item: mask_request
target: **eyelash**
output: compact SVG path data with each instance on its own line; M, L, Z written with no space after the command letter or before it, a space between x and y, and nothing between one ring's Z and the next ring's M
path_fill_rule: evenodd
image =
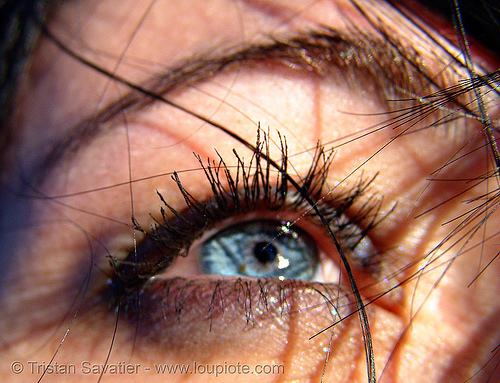
M218 162L208 159L206 166L199 155L195 155L210 185L213 197L205 202L200 202L184 188L177 173L172 176L186 203L186 208L180 212L167 203L163 196L157 192L164 206L160 210L161 220L151 215L155 225L149 231L145 229L134 219L134 228L145 235L145 239L122 261L112 256L111 261L114 272L110 284L117 303L146 283L151 278L168 268L178 256L187 256L192 243L202 236L204 232L231 217L261 211L289 211L300 214L293 224L305 217L319 229L323 225L316 210L312 208L304 194L314 201L319 212L329 224L333 224L334 232L355 266L366 271L376 265L379 254L372 249L363 256L353 256L356 248L367 236L390 212L382 215L380 209L382 199L370 195L357 211L353 205L369 191L369 187L375 177L368 179L361 177L357 183L346 191L335 193L331 190L324 193L334 153L317 144L307 175L298 182L302 190L289 191L289 182L286 177L289 164L286 141L280 134L279 143L281 154L281 160L276 180L273 185L269 160L270 154L268 136L258 130L255 149L248 166L233 148L233 153L237 160L236 170L232 173L220 154ZM227 186L224 185L221 175L225 178ZM167 210L174 217L167 217ZM354 213L346 214L353 209Z

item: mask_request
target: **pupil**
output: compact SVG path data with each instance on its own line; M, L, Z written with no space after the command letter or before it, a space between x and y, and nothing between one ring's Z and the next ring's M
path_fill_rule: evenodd
M254 250L254 254L257 259L262 263L266 263L271 262L275 260L278 252L276 247L274 245L270 244L267 242L260 242L255 245Z

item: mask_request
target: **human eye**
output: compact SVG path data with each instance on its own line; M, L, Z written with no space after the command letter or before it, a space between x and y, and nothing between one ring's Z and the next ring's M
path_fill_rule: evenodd
M216 380L273 381L494 381L498 374L497 275L498 205L498 69L493 55L461 33L466 4L452 7L458 43L446 40L443 25L410 3L403 5L380 1L253 2L216 0L209 3L161 1L123 3L117 9L111 1L64 3L47 24L24 85L16 94L2 174L2 296L3 380L65 380L71 378L94 381L135 380L212 381L219 366L223 368ZM204 373L165 372L165 366L204 367ZM248 365L252 373L235 372L229 366ZM256 373L255 366L265 366L271 373ZM19 361L25 370L13 371Z
M358 200L366 194L372 181L362 179L351 188L333 196L332 190L324 191L333 157L332 153L325 153L322 147L318 146L313 156L312 163L305 177L295 180L285 173L289 163L285 143L281 142L281 161L276 172L272 172L269 165L263 166L263 158L270 158L268 143L264 134L264 142L257 141L256 150L247 165L235 150L236 167L229 168L221 157L217 162L208 160L206 165L197 157L211 191L209 199L201 202L185 189L177 172L172 176L187 206L179 212L158 192L163 205L160 211L161 219L154 219L155 223L149 231L136 222L136 230L145 234L146 240L131 251L125 260L116 260L118 279L124 278L136 283L138 279L148 279L169 267L180 256L187 257L191 247L198 238L205 237L195 245L201 265L193 269L211 274L242 275L258 277L273 276L280 279L291 278L287 273L302 270L303 276L295 275L294 279L312 280L316 271L320 253L331 252L336 249L320 249L307 231L321 232L322 218L332 227L356 261L368 267L376 255L374 248L366 235L385 217L380 217L377 200L371 195L360 208L354 209ZM262 270L247 268L247 263L261 264ZM323 280L339 276L317 276ZM224 255L226 269L220 264ZM278 244L284 247L281 251L277 248ZM267 147L266 152L261 151L263 146ZM294 264L302 258L303 263ZM290 190L295 185L296 191ZM313 206L308 205L312 199ZM308 230L299 227L306 226ZM295 254L296 260L291 259Z
M322 228L324 219L342 245L341 252L348 257L360 284L369 274L373 277L376 261L381 256L369 239L369 233L385 218L380 212L380 201L371 196L358 203L368 191L371 181L362 179L349 189L334 194L330 188L325 195L324 190L333 156L324 152L322 147L317 148L306 176L296 181L285 174L289 162L285 143L281 142L281 162L274 177L269 166L263 166L263 158L270 158L269 148L265 134L262 142L256 141L257 152L253 154L248 164L235 152L237 164L231 168L221 159L206 165L197 157L211 190L209 200L199 201L183 187L178 174L174 173L173 178L185 202L184 210L177 211L158 193L163 204L160 216L149 231L136 223L135 228L146 236L123 260L113 259L115 274L111 283L115 305L126 307L127 315L144 316L141 302L150 300L154 295L156 304L161 303L163 316L160 320L160 334L170 330L172 322L183 323L186 328L191 321L186 320L185 305L164 304L173 301L194 301L196 306L205 306L205 321L214 327L214 311L229 304L238 297L255 303L242 306L245 318L253 318L256 312L272 317L278 309L282 314L283 306L268 306L267 301L276 299L268 290L271 286L274 293L277 285L286 296L296 289L319 293L319 282L326 283L321 288L337 297L334 304L331 296L323 296L324 304L340 311L338 292L333 291L333 283L343 282L345 271L341 272L341 260L328 238L328 232ZM194 298L214 291L214 286L228 291L215 299ZM240 297L241 291L237 286L242 284L254 285L254 291L248 286L248 296ZM204 319L198 318L193 324L198 327L203 325ZM167 285L169 294L157 294ZM202 277L218 275L219 279ZM153 337L162 340L161 334ZM172 292L181 290L178 296Z

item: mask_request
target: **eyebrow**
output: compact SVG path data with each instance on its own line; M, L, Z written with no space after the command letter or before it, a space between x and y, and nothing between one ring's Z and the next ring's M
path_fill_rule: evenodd
M297 34L291 38L246 46L234 51L220 53L213 57L205 57L193 58L176 64L162 74L155 74L141 84L133 83L112 73L90 61L69 48L45 29L43 33L63 51L85 65L129 87L131 92L102 109L95 115L83 120L71 129L59 140L53 144L48 154L43 155L32 175L36 185L41 184L59 162L68 159L79 150L88 145L103 132L102 125L114 121L122 112L135 113L156 102L164 102L234 136L229 130L209 119L168 100L165 95L176 89L182 88L213 77L217 74L247 64L268 61L278 62L285 66L317 74L323 78L340 69L366 75L376 82L377 88L386 96L395 96L396 89L405 90L410 94L418 94L423 88L432 85L442 89L419 63L417 52L410 51L383 39L371 39L366 35L361 33L350 35L325 27L318 31L312 30Z

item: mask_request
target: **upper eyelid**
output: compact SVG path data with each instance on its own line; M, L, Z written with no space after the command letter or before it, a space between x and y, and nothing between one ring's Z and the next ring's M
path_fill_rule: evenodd
M394 49L390 42L383 40L370 40L362 34L351 36L329 29L324 29L319 32L309 31L284 40L258 45L251 45L234 52L224 53L213 58L200 58L176 64L164 74L154 75L140 85L136 85L115 76L115 80L119 81L133 88L130 93L102 109L97 115L85 120L69 130L64 137L52 145L52 149L39 160L33 163L42 164L30 171L39 186L59 161L64 160L92 142L101 132L101 124L108 123L113 127L113 121L121 116L123 112L136 113L156 101L166 102L164 95L175 89L209 78L236 65L267 60L281 61L286 65L295 65L312 72L324 75L331 69L360 70L365 71L375 80L379 81L382 92L389 94L394 94L394 87L403 88L410 93L417 94L422 91L422 85L429 82L429 78L417 65L418 57L414 53L401 55L403 48ZM94 65L83 57L72 52L47 31L48 36L67 52L88 65ZM410 63L410 65L391 65L396 61ZM99 68L104 74L113 77L111 73Z
M336 227L336 232L348 246L353 248L388 215L379 213L380 201L372 201L373 194L359 206L355 204L369 192L370 186L375 177L371 179L360 178L357 183L347 190L324 194L325 183L327 179L332 157L324 152L324 148L318 146L312 164L306 176L296 183L300 190L292 186L289 177L282 178L278 176L275 184L265 169L259 164L265 158L255 153L255 160L246 165L235 152L240 164L232 175L222 158L219 164L208 161L206 165L197 157L214 194L210 200L199 201L186 190L177 175L173 177L186 202L186 207L181 211L169 205L162 195L157 192L163 204L160 219L153 218L155 223L150 230L145 229L134 219L135 229L147 235L144 241L138 246L123 260L113 258L114 268L116 273L112 289L119 295L140 283L144 283L151 277L168 268L180 254L186 254L194 240L201 236L204 231L236 214L243 215L261 210L294 212L301 213L300 218L309 217L311 224L322 225L321 216ZM283 156L277 173L286 174L288 160L285 146L282 147ZM256 148L266 148L267 139L264 135L263 142L257 141ZM350 218L345 215L354 208L354 215ZM296 226L298 219L290 222L290 227ZM304 188L308 192L308 199L303 196ZM228 183L220 183L222 176ZM253 165L255 173L250 173ZM310 203L314 200L314 208ZM267 150L265 156L269 157Z

